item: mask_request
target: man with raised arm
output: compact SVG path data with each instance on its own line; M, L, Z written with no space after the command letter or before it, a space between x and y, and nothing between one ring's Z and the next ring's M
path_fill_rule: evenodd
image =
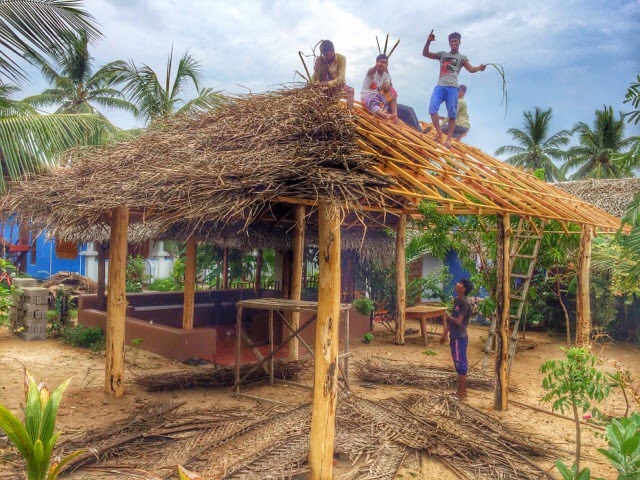
M476 67L470 64L467 57L458 52L461 41L461 35L456 32L449 34L449 40L450 52L440 51L436 53L430 52L430 43L436 40L432 30L423 49L423 56L440 61L440 70L438 82L432 94L429 107L429 113L436 131L436 140L440 140L442 136L438 113L441 104L445 102L448 118L448 130L445 144L446 148L451 148L451 141L456 124L458 95L458 75L463 65L470 74L485 70L486 66L482 64Z

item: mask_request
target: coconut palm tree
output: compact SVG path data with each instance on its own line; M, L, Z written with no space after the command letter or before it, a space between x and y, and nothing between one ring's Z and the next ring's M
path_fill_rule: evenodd
M118 135L118 130L108 122L95 115L83 114L60 114L42 115L31 105L25 102L10 99L18 91L17 87L6 84L0 84L0 163L2 170L0 177L0 191L5 191L7 179L20 179L26 174L36 172L59 161L64 152L71 148L93 142L97 136Z
M624 138L624 131L625 123L622 117L616 118L611 106L604 106L602 110L595 110L596 117L592 128L584 122L577 123L574 127L572 133L578 133L579 139L579 144L569 149L567 153L567 160L561 169L565 174L573 169L577 169L571 176L572 180L591 178L598 178L598 179L623 177L630 174L627 167L615 161L617 157L637 140L633 137Z
M35 52L46 54L52 45L63 46L66 40L62 36L63 32L86 30L90 39L94 39L101 35L95 26L95 19L82 8L83 4L82 0L0 0L0 82L3 76L10 81L17 82L24 80L27 76L18 61Z
M144 63L140 68L132 61L127 62L121 61L113 63L111 70L115 76L114 82L123 85L122 90L139 110L138 117L148 122L170 115L179 114L186 114L214 108L222 102L224 97L211 89L201 87L202 75L199 62L186 52L179 61L173 78L173 47L168 58L166 71L164 75L165 80L163 84L154 70ZM193 99L186 101L181 97L186 91L189 81L196 88L197 96Z
M83 30L76 34L69 32L64 35L68 43L63 47L56 46L52 48L49 56L51 61L39 55L35 54L30 56L31 62L39 67L43 76L52 87L39 94L23 99L28 103L37 107L59 106L55 113L85 113L102 115L93 104L103 107L125 110L137 115L137 108L125 99L124 94L111 86L112 74L110 64L106 65L94 73L93 68L93 57L89 54L87 32Z
M495 155L512 155L505 160L509 164L531 170L543 169L545 173L545 180L550 181L564 180L564 175L553 161L564 158L565 152L560 148L568 143L570 134L566 129L549 136L550 123L553 115L551 108L544 110L537 106L533 112L529 111L523 112L523 129L512 128L507 131L519 145L502 146L496 150Z

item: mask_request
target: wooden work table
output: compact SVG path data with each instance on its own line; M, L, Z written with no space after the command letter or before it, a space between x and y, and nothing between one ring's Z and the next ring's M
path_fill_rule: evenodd
M442 318L443 326L446 319L446 307L442 307L425 305L416 305L418 306L409 307L405 309L406 318L420 319L420 323L421 333L424 340L425 346L428 346L428 341L426 323L428 319L437 318Z

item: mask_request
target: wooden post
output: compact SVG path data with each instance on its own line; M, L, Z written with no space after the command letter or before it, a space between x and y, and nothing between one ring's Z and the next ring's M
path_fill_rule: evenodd
M396 231L396 261L397 281L396 310L396 330L395 334L396 344L404 345L405 341L405 332L406 324L405 319L406 297L406 268L405 253L406 223L407 219L406 215L399 215Z
M318 304L315 339L314 384L309 459L311 480L323 480L332 478L333 452L335 433L335 416L338 382L337 377L338 369L340 297L340 208L335 204L321 202L318 207L319 227L319 271Z
M577 292L576 321L576 346L581 347L587 346L590 340L591 322L590 293L590 277L591 249L593 234L593 226L589 225L582 225L581 230L578 263Z
M109 286L107 308L106 331L105 391L116 397L122 397L124 393L124 353L126 308L127 304L126 295L127 227L128 229L129 212L126 207L117 207L112 210L109 261Z
M104 311L106 310L105 282L106 262L106 251L108 247L108 241L98 241L97 246L98 255L97 258L98 262L97 283L97 309Z
M302 277L304 258L304 246L305 226L306 218L304 205L300 205L296 207L295 214L296 222L294 230L292 271L291 282L291 300L300 300L302 289ZM299 347L298 338L294 337L289 344L289 359L293 360L297 360L299 355ZM299 328L300 312L291 312L290 324L295 331Z
M222 289L226 290L227 289L229 288L228 279L228 248L224 248L223 250L223 254L222 281Z
M254 298L261 298L261 277L264 260L264 253L262 249L257 250L256 267L254 289Z
M193 238L189 238L186 243L186 254L185 265L184 286L183 309L183 317L182 328L185 330L193 329L194 319L195 300L196 280L196 263L197 241Z
M510 241L510 214L497 214L497 263L496 308L497 319L496 332L497 345L495 366L496 382L494 394L494 409L500 411L506 410L508 401L508 341L510 322L510 272L509 263Z

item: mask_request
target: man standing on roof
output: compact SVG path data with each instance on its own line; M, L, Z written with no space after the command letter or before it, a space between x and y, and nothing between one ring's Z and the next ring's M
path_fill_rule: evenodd
M453 132L453 138L459 139L468 133L470 129L470 123L466 101L464 98L468 89L465 85L461 84L458 91L458 100L455 126ZM441 131L448 135L449 129L448 119L445 124L442 125Z
M366 108L377 116L385 119L390 120L394 123L398 123L397 106L397 93L392 84L392 80L388 70L388 57L384 54L380 54L376 59L376 65L369 69L364 79L361 91L361 102Z
M423 56L440 61L440 71L437 85L434 89L429 106L429 113L436 131L436 140L440 140L443 136L439 121L438 112L440 105L445 102L447 110L449 127L445 144L447 148L451 148L451 141L456 123L458 96L458 75L463 65L471 73L485 70L486 66L482 64L477 67L471 66L467 57L459 53L459 48L461 41L461 35L456 32L449 34L450 52L440 51L434 54L429 50L431 42L436 40L432 30L423 49Z
M328 88L343 88L347 99L347 104L350 111L352 109L354 100L354 89L346 84L346 60L345 56L336 53L333 44L330 40L323 40L320 44L320 56L316 58L314 65L314 72L311 79L312 83Z

